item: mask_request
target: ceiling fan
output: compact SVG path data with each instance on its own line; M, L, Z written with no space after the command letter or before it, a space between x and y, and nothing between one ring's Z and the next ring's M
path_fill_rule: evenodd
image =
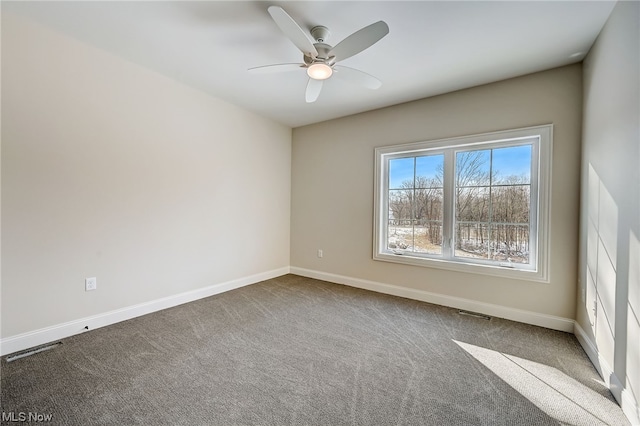
M357 54L370 47L389 33L389 26L383 21L378 21L355 32L333 47L325 43L330 34L329 29L323 26L316 26L311 29L310 34L313 39L279 6L269 6L268 12L281 30L303 54L303 63L289 63L261 66L248 69L253 73L267 73L305 69L309 77L306 88L305 99L308 103L316 101L320 93L325 80L335 75L345 80L359 84L367 88L376 89L382 85L381 81L371 75L356 69L336 64L341 61Z

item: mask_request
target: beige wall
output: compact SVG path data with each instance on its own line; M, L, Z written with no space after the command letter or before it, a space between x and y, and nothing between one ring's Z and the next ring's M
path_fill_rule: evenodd
M10 336L288 266L289 254L291 129L211 97L114 56L3 12L2 28L2 338ZM98 291L84 292L84 277L97 276Z
M577 263L580 145L582 86L580 64L561 68L370 112L295 129L293 134L292 172L291 267L304 269L421 290L433 293L570 319L574 319ZM554 123L554 138L552 190L550 283L546 284L453 272L443 270L372 261L372 251L374 164L374 147ZM324 257L320 259L316 255L317 249L323 249Z
M640 4L636 2L620 2L616 6L584 63L584 111L582 173L582 207L580 241L580 291L578 297L577 321L597 354L592 357L607 382L611 382L613 392L630 419L640 424L638 409L640 402L640 12Z

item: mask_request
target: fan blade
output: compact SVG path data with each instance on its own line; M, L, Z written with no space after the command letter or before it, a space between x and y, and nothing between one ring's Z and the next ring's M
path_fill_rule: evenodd
M363 51L377 42L389 33L389 26L383 21L379 21L363 28L347 37L335 46L328 55L335 56L336 61L341 61Z
M269 13L282 32L305 54L314 58L318 55L318 53L311 39L300 27L281 7L275 6L271 6L267 9Z
M318 98L322 88L323 84L323 80L317 80L310 78L307 85L306 89L305 98L306 102L309 103L315 102Z
M381 87L382 83L379 79L369 74L359 70L353 68L347 67L341 65L337 65L333 68L336 71L334 75L341 79L364 86L364 87L375 90Z
M304 64L296 63L286 63L282 64L278 64L262 66L250 68L249 67L248 71L254 74L266 74L282 72L286 72L298 70L306 68Z

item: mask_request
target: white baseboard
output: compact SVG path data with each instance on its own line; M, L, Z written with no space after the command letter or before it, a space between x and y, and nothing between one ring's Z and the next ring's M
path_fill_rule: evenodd
M0 356L30 348L84 332L88 330L92 330L147 314L193 301L287 274L291 271L289 267L281 268L217 284L167 297L88 317L83 318L21 334L1 339L0 344Z
M601 357L595 344L593 343L584 330L576 321L574 327L574 334L594 366L602 378L607 387L611 389L611 382L610 380L613 374L613 370L609 365L604 358Z
M601 357L596 345L591 340L581 326L576 321L575 326L574 333L587 355L609 389L621 407L624 413L630 421L632 425L640 425L640 407L629 389L625 388L622 381L618 378L613 369L604 358Z
M624 413L627 417L632 425L636 426L640 426L640 406L629 389L625 388L622 392L621 405Z
M555 316L549 315L466 299L383 283L301 268L292 266L289 271L294 274L382 293L426 302L454 308L466 310L524 323L572 333L574 329L574 320Z

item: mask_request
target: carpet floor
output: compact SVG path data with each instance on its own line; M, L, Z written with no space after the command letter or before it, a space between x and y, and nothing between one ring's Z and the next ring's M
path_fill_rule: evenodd
M67 338L54 349L10 362L1 359L1 390L2 420L5 425L22 415L52 415L50 424L65 425L526 425L624 425L629 424L573 335L496 318L489 320L458 314L458 310L292 275L287 275Z

